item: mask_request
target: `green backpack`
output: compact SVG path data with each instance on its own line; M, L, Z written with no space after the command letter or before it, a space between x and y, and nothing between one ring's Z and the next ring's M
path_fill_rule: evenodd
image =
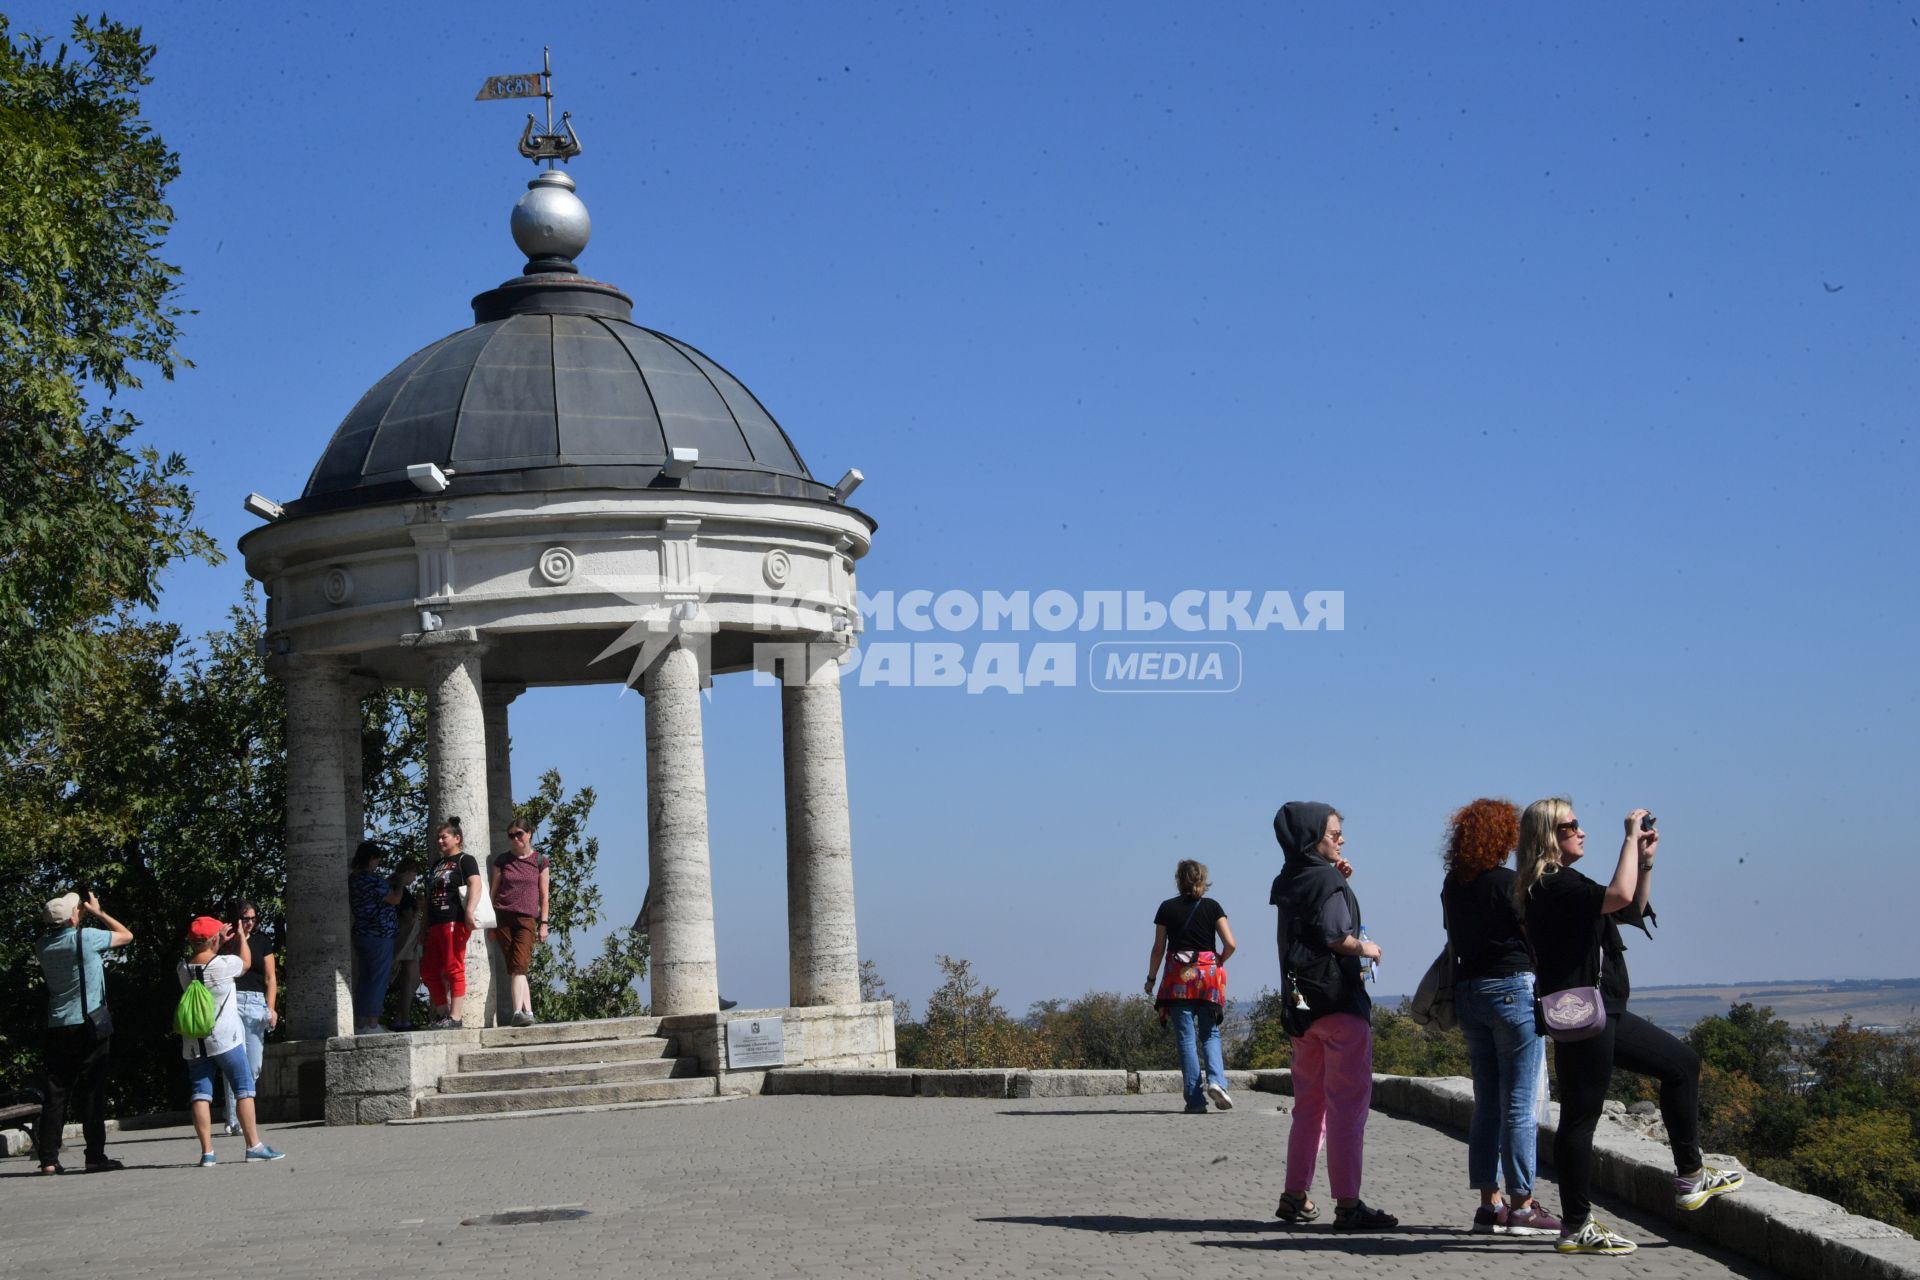
M193 978L186 986L174 1012L173 1029L176 1034L191 1039L204 1039L213 1033L218 1011L211 992L204 982L204 966L193 966Z

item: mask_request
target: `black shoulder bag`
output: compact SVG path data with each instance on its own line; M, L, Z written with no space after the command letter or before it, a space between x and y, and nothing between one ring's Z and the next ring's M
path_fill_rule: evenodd
M87 1005L86 973L85 969L82 930L81 926L75 926L76 948L76 964L80 990L80 998L83 1015L83 1024L90 1028L92 1038L95 1043L105 1042L113 1033L114 1027L110 1011L105 1002L104 980L105 976L103 966L103 1001L100 1006L90 1009Z

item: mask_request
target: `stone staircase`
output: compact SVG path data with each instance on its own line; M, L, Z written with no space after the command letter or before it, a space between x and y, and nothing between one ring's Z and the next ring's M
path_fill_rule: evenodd
M673 1038L660 1036L656 1017L542 1025L526 1028L489 1028L481 1034L481 1049L461 1051L455 1071L440 1076L437 1092L418 1099L415 1120L548 1111L642 1103L708 1099L718 1096L715 1077L700 1074L697 1061L677 1057Z

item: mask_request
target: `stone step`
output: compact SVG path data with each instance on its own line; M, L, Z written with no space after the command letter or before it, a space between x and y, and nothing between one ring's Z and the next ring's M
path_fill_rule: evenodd
M655 1036L658 1032L661 1019L650 1017L627 1018L541 1024L530 1027L492 1027L482 1031L481 1044L489 1048L595 1040L608 1040Z
M697 1077L550 1088L539 1088L469 1093L447 1093L425 1096L418 1101L416 1115L421 1118L429 1118L571 1108L598 1107L622 1103L712 1097L717 1095L717 1081L712 1077Z
M559 1067L600 1062L620 1062L670 1058L675 1055L672 1039L657 1037L638 1037L632 1039L579 1041L547 1044L529 1043L520 1047L480 1049L459 1054L458 1065L461 1072Z
M441 1076L438 1086L440 1093L466 1093L606 1084L685 1077L696 1072L698 1065L690 1061L659 1057L625 1061L595 1061L576 1065L498 1070L464 1071Z

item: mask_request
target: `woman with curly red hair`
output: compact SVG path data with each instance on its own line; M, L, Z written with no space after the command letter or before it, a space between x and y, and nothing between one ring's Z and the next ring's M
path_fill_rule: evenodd
M1480 798L1459 809L1450 820L1445 856L1446 876L1442 894L1443 913L1455 966L1455 1011L1470 1053L1475 1102L1468 1143L1469 1181L1482 1197L1471 1228L1474 1233L1557 1237L1562 1226L1533 1199L1537 1149L1537 1113L1545 1049L1534 1023L1534 970L1512 899L1515 872L1506 865L1519 837L1519 810L1506 800Z

